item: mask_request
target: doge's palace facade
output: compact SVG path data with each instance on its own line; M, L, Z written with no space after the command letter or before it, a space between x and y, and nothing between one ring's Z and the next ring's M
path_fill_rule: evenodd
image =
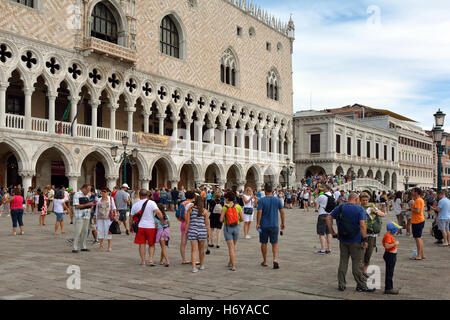
M283 166L292 162L292 119L293 113L292 80L292 52L295 28L293 22L283 23L248 1L208 0L165 0L159 1L123 0L0 0L0 185L44 186L50 184L78 187L84 183L112 187L121 182L121 164L116 163L111 156L111 147L120 146L123 136L129 137L128 150L135 148L139 150L135 165L129 166L127 180L133 187L185 186L189 188L199 184L217 184L223 187L238 186L241 190L246 184L258 189L267 180L278 186L284 184Z

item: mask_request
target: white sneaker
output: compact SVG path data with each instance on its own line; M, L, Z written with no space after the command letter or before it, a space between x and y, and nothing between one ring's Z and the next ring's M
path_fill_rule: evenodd
M251 239L251 236L250 235L246 235L245 238L246 239Z
M24 235L24 232L21 232L20 235Z
M203 265L202 264L199 268L199 270L204 270L207 268Z
M193 273L197 273L199 270L197 268L193 268L192 271Z
M18 234L15 232L13 232L13 235L16 236Z

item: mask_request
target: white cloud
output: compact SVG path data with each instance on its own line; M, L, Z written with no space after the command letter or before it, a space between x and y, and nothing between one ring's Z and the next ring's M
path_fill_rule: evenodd
M421 122L422 126L427 129L432 127L434 113L440 106L448 115L447 124L450 124L450 38L448 34L450 23L448 16L450 2L446 0L436 0L429 2L416 0L376 1L302 1L287 1L282 5L268 10L280 17L288 17L292 11L296 27L296 40L294 46L294 110L309 108L312 91L312 108L338 107L355 103L389 109ZM366 9L372 4L378 5L381 11L381 27L368 27Z

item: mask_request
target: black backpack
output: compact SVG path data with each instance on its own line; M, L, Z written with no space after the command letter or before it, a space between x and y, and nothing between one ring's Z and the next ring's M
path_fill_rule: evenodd
M334 197L325 194L326 197L328 198L326 208L325 206L325 210L327 213L331 213L337 206L337 204Z
M360 232L360 228L355 228L353 222L350 217L343 212L342 207L344 205L340 205L338 210L337 219L338 234L341 239L346 240L350 240L354 238Z

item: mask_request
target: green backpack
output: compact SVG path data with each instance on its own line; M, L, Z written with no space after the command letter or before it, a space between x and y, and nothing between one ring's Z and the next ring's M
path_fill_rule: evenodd
M370 233L374 234L378 234L381 232L382 222L380 216L376 215L373 219L371 214L367 214L367 232Z

